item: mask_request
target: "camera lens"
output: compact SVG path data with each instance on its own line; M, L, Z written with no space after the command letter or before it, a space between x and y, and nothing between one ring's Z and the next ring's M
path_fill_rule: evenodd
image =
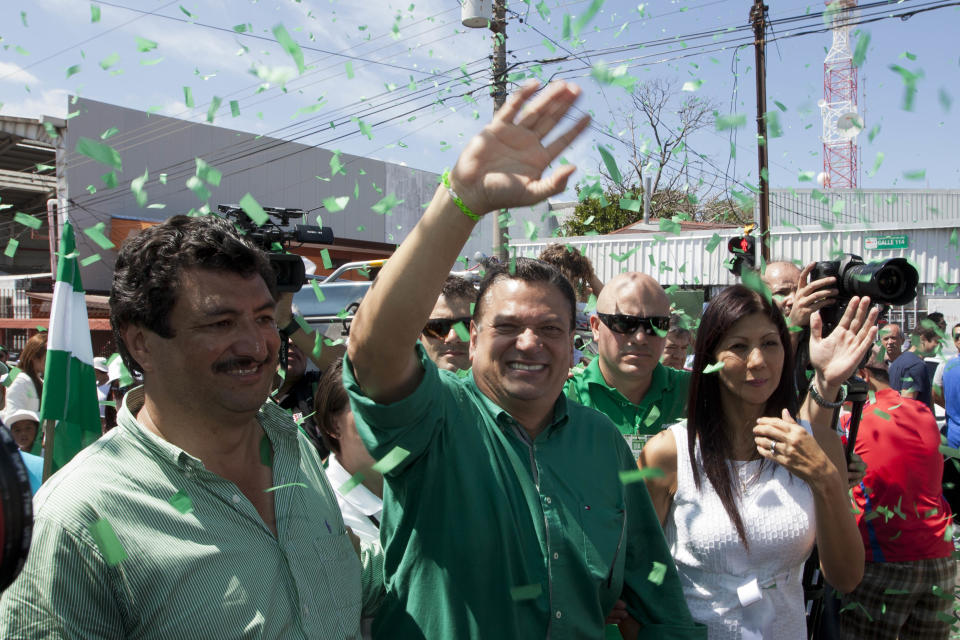
M903 292L905 285L905 281L903 275L898 268L886 264L875 276L877 288L884 297L890 299L898 299Z

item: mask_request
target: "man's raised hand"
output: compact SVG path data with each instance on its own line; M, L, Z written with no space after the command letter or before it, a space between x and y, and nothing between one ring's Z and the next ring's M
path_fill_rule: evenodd
M551 162L589 125L589 116L585 116L546 146L544 140L568 112L581 93L580 87L561 81L552 83L535 99L523 108L539 87L539 83L531 81L509 97L487 126L471 140L461 154L451 174L451 186L468 208L478 215L505 208L532 205L563 191L570 176L576 168L568 163L544 178L543 173Z

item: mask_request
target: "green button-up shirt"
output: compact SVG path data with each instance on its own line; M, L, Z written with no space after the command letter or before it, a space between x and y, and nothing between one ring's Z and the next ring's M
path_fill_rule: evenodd
M273 535L252 504L233 483L206 470L202 462L143 428L134 417L144 401L142 388L127 393L116 428L84 450L42 487L36 498L36 523L30 552L23 572L0 600L0 638L138 639L359 638L361 603L361 566L344 529L336 500L309 439L300 433L285 411L268 402L257 417L273 448L273 485L288 485L274 490L277 536ZM89 527L99 519L107 519L127 557L111 567ZM193 510L183 514L184 501L169 501L180 491L188 496Z
M533 442L515 420L478 390L472 375L462 378L437 368L417 346L425 378L409 397L388 405L377 404L362 394L348 360L343 374L358 430L373 456L379 460L399 446L410 454L386 474L381 537L384 543L387 595L374 624L374 635L386 638L603 638L605 617L621 594L631 614L644 625L642 638L705 638L706 630L692 622L662 531L643 482L621 484L619 471L637 469L628 447L608 419L559 395L549 425Z
M593 359L585 369L566 382L565 391L569 398L583 405L594 408L608 416L624 436L648 436L657 434L663 427L686 417L686 408L691 372L673 369L658 363L653 372L650 387L639 404L632 403L615 388L606 383L599 366L599 357Z

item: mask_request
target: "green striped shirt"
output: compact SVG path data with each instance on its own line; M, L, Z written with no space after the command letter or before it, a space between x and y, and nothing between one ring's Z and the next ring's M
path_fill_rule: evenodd
M143 428L134 417L143 403L143 389L130 391L118 416L118 427L84 450L42 487L34 502L37 513L32 548L23 572L0 600L0 638L131 638L164 640L262 638L359 638L361 603L361 568L315 450L282 408L267 402L257 416L273 447L273 475L277 536L273 536L250 501L229 481L206 470L201 461ZM123 551L96 537L90 526L103 518L109 522ZM189 497L190 512L182 500L170 500L180 492ZM109 562L115 553L127 554L119 563Z

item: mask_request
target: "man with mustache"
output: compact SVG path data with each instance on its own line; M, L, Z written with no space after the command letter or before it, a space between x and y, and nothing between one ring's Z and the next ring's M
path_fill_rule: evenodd
M457 323L460 323L462 334L468 334L472 312L472 306L476 302L477 290L467 279L450 274L445 281L441 292L420 337L421 343L429 358L441 369L445 369L453 372L470 370L470 360L468 350L469 344L468 340L463 340L457 330Z
M690 372L669 368L660 363L669 327L670 302L662 287L650 276L637 272L618 274L605 285L597 301L597 312L590 319L594 340L598 347L598 356L581 372L568 381L565 390L571 399L605 413L627 439L636 454L649 437L660 431L662 426L685 417Z
M277 365L280 342L276 322L275 276L266 255L238 234L231 223L215 216L176 216L125 241L117 259L110 299L113 334L127 368L143 374L143 385L128 392L118 413L118 426L74 458L42 487L35 501L37 515L31 550L24 570L0 600L0 638L191 638L201 632L204 638L358 638L361 607L361 569L315 448L284 410L267 400Z

